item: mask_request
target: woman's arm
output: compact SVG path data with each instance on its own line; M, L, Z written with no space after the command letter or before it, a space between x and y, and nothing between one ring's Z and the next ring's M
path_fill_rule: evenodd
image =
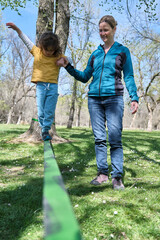
M136 113L138 109L138 104L139 98L137 94L137 89L134 78L132 62L130 52L128 48L126 48L126 61L123 67L123 71L124 79L126 86L127 89L130 97L131 99L131 110L132 114Z
M80 71L74 68L68 60L69 59L62 57L64 58L60 58L57 62L57 65L61 67L63 66L71 76L72 76L77 80L81 81L81 82L85 83L91 78L93 71L93 67L91 63L91 57L89 58L87 66L85 70L84 71Z
M135 83L133 69L132 62L129 49L127 47L126 50L126 60L123 66L123 72L125 84L128 91L129 95L131 99L131 101L137 101L137 103L139 99L137 95L137 88Z

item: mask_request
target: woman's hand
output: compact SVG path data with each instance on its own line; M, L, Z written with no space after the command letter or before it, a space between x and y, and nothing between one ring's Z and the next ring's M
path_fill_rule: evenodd
M137 112L138 108L138 102L136 101L132 101L131 104L131 113L134 114Z
M12 28L14 30L20 35L21 34L21 30L13 23L12 22L8 22L7 24L6 22L6 26L9 28Z
M56 64L58 65L56 66L62 67L66 67L68 65L69 61L66 59L68 58L62 57L61 58L57 60Z

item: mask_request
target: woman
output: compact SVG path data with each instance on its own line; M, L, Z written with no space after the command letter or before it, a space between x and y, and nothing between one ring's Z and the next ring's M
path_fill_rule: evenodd
M98 185L108 182L109 171L107 161L106 126L105 124L107 120L108 138L110 146L110 150L112 170L111 174L113 187L114 190L124 189L124 186L122 182L123 168L123 151L121 138L122 128L122 123L124 108L123 96L124 90L121 79L123 74L125 84L131 99L131 106L132 114L136 113L138 108L138 101L137 90L134 79L131 57L128 48L119 43L114 41L114 37L117 23L113 17L108 14L100 19L99 24L99 33L104 44L99 46L98 49L93 52L90 57L86 69L82 72L73 68L66 58L58 60L58 65L65 67L69 74L78 80L85 83L92 77L92 81L89 86L88 99L88 105L92 127L95 139L95 148L98 173L96 178L91 181L91 184Z

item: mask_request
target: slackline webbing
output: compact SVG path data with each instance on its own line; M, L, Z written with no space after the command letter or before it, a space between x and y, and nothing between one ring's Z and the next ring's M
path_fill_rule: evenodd
M37 121L38 123L38 119L32 118L33 121Z
M38 123L38 119L32 118L33 121L37 121ZM55 125L55 122L51 123L54 125Z
M58 166L56 162L54 154L53 147L50 141L44 141L44 181L43 200L44 218L45 236L45 240L83 240L81 235L79 226L74 214L70 201L68 194L65 188L61 174Z

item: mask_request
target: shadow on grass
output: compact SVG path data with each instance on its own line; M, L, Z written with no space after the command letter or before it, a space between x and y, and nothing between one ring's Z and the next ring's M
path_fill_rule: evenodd
M126 203L128 202L122 201L106 201L105 204L101 203L94 205L94 201L86 203L84 210L83 208L83 213L78 219L79 223L82 224L89 221L88 218L93 224L93 229L98 229L99 225L100 224L104 226L109 226L109 230L114 234L114 239L128 239L127 235L131 235L129 236L132 237L132 233L128 227L131 222L135 223L137 225L142 225L146 227L146 229L145 234L141 233L139 235L143 234L142 235L142 239L150 239L149 236L154 239L158 239L160 232L158 229L159 228L155 229L155 225L153 226L153 230L151 233L151 228L148 227L150 224L151 219L141 211L138 204ZM121 213L122 214L122 218L123 220L125 214L125 217L126 221L128 221L128 224L116 224L116 218L121 218ZM118 208L119 209L118 214L114 216L114 210ZM97 216L97 209L101 219L96 219L95 216ZM105 228L103 229L104 237L108 236L108 232L106 232L106 236L105 235ZM122 233L126 233L126 237L122 236ZM133 238L128 238L131 239Z
M27 227L33 224L42 224L36 215L42 211L42 196L43 180L39 178L29 180L26 185L14 190L2 191L2 196L0 199L0 235L2 235L1 240L16 240ZM58 130L62 137L67 138L74 139L74 142L58 144L54 145L55 157L63 176L65 182L67 182L74 179L75 174L81 176L86 173L86 167L90 170L89 174L91 175L96 173L96 165L93 134L92 134L91 130L73 129L62 129ZM149 161L159 165L160 163L154 159L146 157L148 152L155 151L159 152L160 140L152 138L148 139L148 134L142 133L128 132L123 134L123 145L125 148L134 151L130 154L124 153L126 157L131 161L135 161L135 154L138 159L143 158L143 160ZM112 187L111 184L97 187L87 184L79 184L75 181L74 187L70 187L68 191L70 195L83 196L90 194L92 192L100 192ZM128 209L131 218L137 223L141 221L149 221L148 219L144 219L137 206L130 204L126 205L126 209ZM97 209L103 211L104 207L104 204L94 207L87 203L85 214L79 219L80 223L84 221L91 215L96 215ZM155 185L148 183L138 182L135 186L142 186L147 189L158 189L160 185ZM124 167L125 172L130 172L132 178L136 177L138 169L132 169L128 167ZM146 146L149 146L147 152L137 150L139 145L145 145L144 137L146 137ZM105 206L120 206L119 202L109 202ZM11 160L3 163L5 165L12 165ZM128 188L132 187L133 183L125 185ZM40 148L40 154L43 154L43 148ZM95 164L89 163L95 159ZM21 164L24 164L23 159L21 159ZM65 161L65 154L67 157L67 161ZM19 144L14 144L15 148ZM29 159L29 164L33 164ZM69 160L69 156L71 156L71 161ZM135 208L137 207L136 212L135 216ZM137 218L136 215L140 217ZM6 143L5 147L7 147ZM35 150L34 154L36 154Z
M75 141L73 142L67 143L54 145L53 147L55 152L55 157L63 177L65 181L73 179L75 175L82 175L86 168L87 167L89 166L90 168L93 167L93 163L91 166L90 163L95 157L94 143L93 136L91 132L92 131L84 131L80 130L80 133L77 133L79 131L76 129L76 134L74 130L69 130L71 131L70 138L74 137ZM67 163L64 158L66 156L68 159L68 156L71 156L72 162L67 159ZM95 162L95 173L96 171L96 160ZM74 132L73 134L71 133ZM64 154L65 151L65 156Z
M22 186L12 190L4 190L1 192L0 205L0 239L3 240L17 240L25 229L31 225L33 224L36 225L42 225L42 220L39 219L38 216L42 210L42 197L43 183L43 179L41 178L34 178L36 179L32 179Z
M160 161L160 147L159 149L160 143L160 138L158 134L159 133L153 132L155 133L137 132L124 132L123 135L123 147L126 149L128 149L133 152L130 154L126 154L124 150L124 156L131 161L135 161L135 156L137 157L137 161L141 159L145 161L152 162L152 163L160 165L160 162L150 157L148 157L148 154L150 154L155 151L157 152L157 158L158 156ZM146 148L148 150L144 150L140 151L137 149L141 146L142 149ZM156 134L158 136L155 138Z
M57 145L53 147L56 149L57 157L55 153L55 156L58 164L65 181L66 182L73 179L75 175L80 176L85 172L87 167L91 167L89 168L92 169L92 173L95 174L97 169L95 156L94 145L94 139L91 130L73 129L60 129L59 132L63 135L68 134L76 141L65 144ZM146 132L132 131L128 131L123 133L123 140L124 154L127 163L127 158L131 162L135 162L135 158L138 160L142 160L154 163L160 165L160 163L154 159L147 156L147 154L151 153L152 151L156 151L158 156L160 141L159 134L155 132L151 133ZM134 178L137 176L139 169L131 168L124 165L124 175L129 171L130 176ZM65 152L67 156L71 156L72 161L65 162L63 152ZM147 151L143 151L143 147L147 146ZM89 163L95 159L95 164ZM131 153L128 154L125 150L129 150ZM142 149L142 151L138 150L140 146ZM111 167L109 164L109 171L111 171ZM86 144L83 146L83 142ZM80 142L80 145L77 143Z
M24 133L27 129L26 127L20 127L12 126L12 128L11 128L6 125L5 124L5 128L3 130L1 126L0 131L0 138L8 137L8 135L16 135ZM10 124L9 126L11 126Z
M57 133L61 135L61 137L67 138L69 134L69 138L72 139L85 139L86 141L86 137L89 138L93 138L93 134L91 130L92 129L76 128L75 127L71 129L64 128L64 129L61 128L57 130Z

